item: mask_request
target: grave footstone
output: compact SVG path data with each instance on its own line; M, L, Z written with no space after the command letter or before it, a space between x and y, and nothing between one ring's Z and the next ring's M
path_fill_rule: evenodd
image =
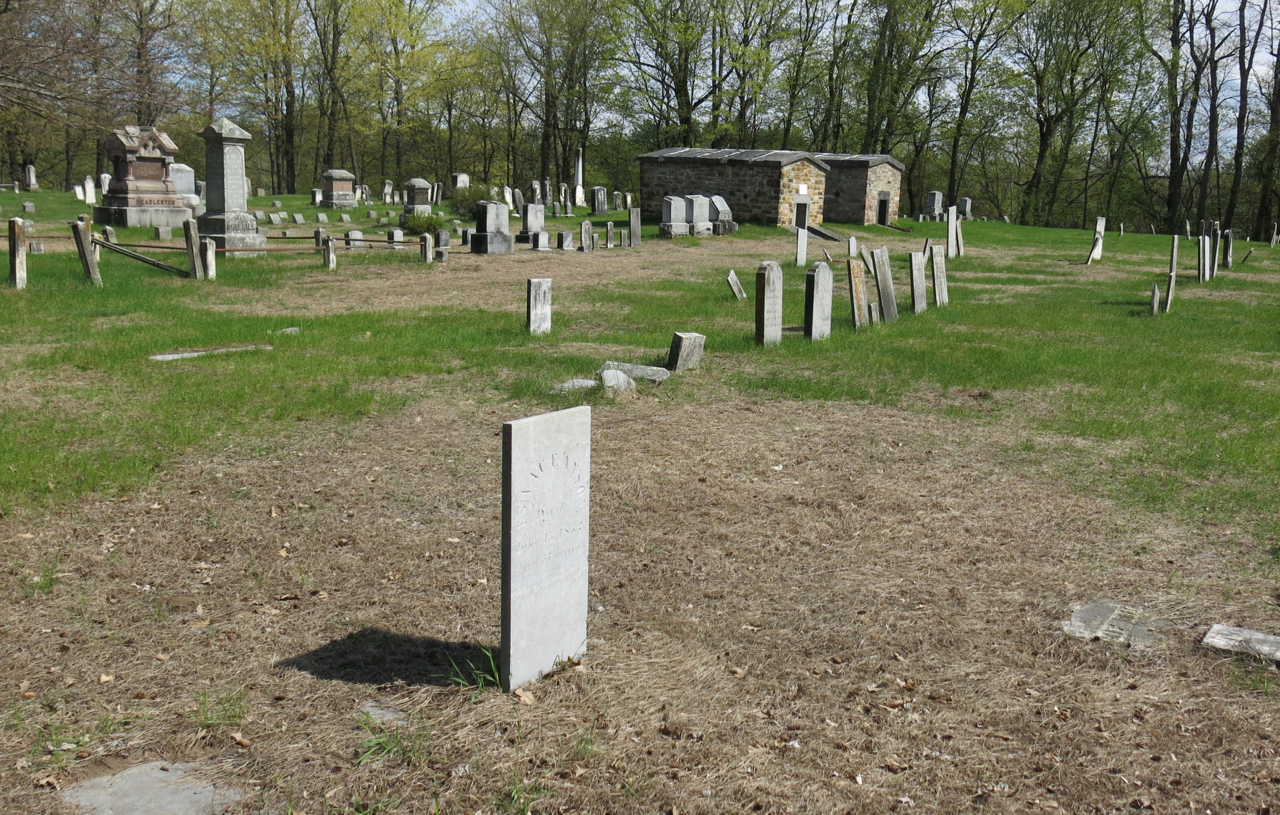
M527 280L527 327L530 334L537 335L544 335L550 333L552 321L551 300L551 292L552 278L532 278Z
M783 274L779 265L772 261L764 261L759 268L756 277L756 326L755 341L757 345L771 346L780 344L782 331L782 296Z
M172 227L154 227L154 239L159 240L171 240L173 236Z
M827 262L816 262L806 274L804 333L807 339L816 341L828 339L831 331L832 290L833 286L832 273Z
M297 225L303 225L306 223L304 214L300 213L294 213L292 216L293 223Z
M501 685L506 692L534 681L565 662L579 658L586 649L587 628L590 500L591 407L584 406L508 422L503 425L502 601Z
M271 204L272 208L279 209L283 207L282 201L278 200L273 200Z
M597 373L602 373L609 370L620 371L637 380L642 379L655 384L659 384L667 380L671 374L669 368L613 361L606 361Z
M927 308L926 257L924 252L911 252L909 256L911 271L911 291L913 312L917 314L924 313Z
M9 249L9 283L16 289L25 289L27 280L27 243L23 218L10 218L8 231Z
M743 287L740 282L735 270L731 269L727 275L726 280L736 300L745 300L747 296Z
M667 368L672 371L692 370L698 368L704 353L706 335L693 332L674 332L668 356Z
M615 244L615 235L614 224L611 220L606 223L606 248L614 248Z
M350 214L346 213L339 213L339 222L341 223L348 224L352 222Z
M363 232L360 230L349 230L344 235L344 243L347 248L362 248L365 246Z

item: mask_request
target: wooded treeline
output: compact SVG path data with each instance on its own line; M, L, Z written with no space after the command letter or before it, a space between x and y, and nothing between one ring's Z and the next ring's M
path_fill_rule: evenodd
M1270 0L652 0L483 0L481 7L455 8L431 0L0 0L0 148L11 179L34 162L46 187L63 185L104 168L95 141L107 130L127 124L160 125L183 147L179 158L203 173L203 143L194 135L217 115L226 115L251 132L250 177L275 193L305 191L328 166L348 168L369 185L467 171L476 183L524 185L536 177L570 182L577 148L587 151L588 182L636 190L638 152L675 145L892 153L905 163L903 214L920 211L927 190L974 198L978 213L1038 225L1089 226L1096 215L1164 231L1181 231L1184 220L1216 219L1240 232L1268 233L1278 208L1280 105L1274 75L1280 31Z

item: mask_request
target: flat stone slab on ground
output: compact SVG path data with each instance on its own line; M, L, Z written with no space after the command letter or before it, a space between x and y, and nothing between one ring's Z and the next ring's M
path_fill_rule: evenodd
M150 355L150 359L156 361L170 361L194 358L208 355L257 350L272 350L272 345L252 345L195 351Z
M370 699L360 707L360 712L366 714L378 724L400 726L408 724L409 718L407 714L398 710L385 707Z
M600 383L594 379L574 378L561 383L554 388L554 392L561 393L565 393L576 390L586 389L598 386Z
M96 777L69 788L62 793L65 799L80 806L90 815L214 815L244 797L244 791L215 785L190 778L199 765L188 763L164 764L159 761L131 767L115 774Z
M1156 620L1138 608L1110 600L1098 600L1075 609L1071 619L1063 623L1063 630L1070 635L1090 640L1097 639L1139 647L1151 645L1159 638L1155 630Z
M602 374L606 371L620 371L633 379L643 379L655 383L660 383L669 378L670 372L667 368L654 366L607 361L597 373Z
M1280 661L1280 636L1271 635L1252 630L1215 623L1206 634L1202 641L1204 645L1218 649L1238 653L1254 654L1274 661Z

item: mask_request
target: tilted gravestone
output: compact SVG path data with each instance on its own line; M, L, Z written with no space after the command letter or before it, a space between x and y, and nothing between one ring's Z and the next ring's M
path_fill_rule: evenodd
M552 278L532 278L527 280L527 327L530 334L537 335L544 335L550 333L552 320L551 301L551 294Z
M692 332L674 332L668 356L667 368L672 371L692 370L699 366L704 353L706 335Z
M947 278L945 247L940 245L930 247L934 297L934 305L939 307L949 305L949 294Z
M731 269L726 278L727 282L730 287L732 292L737 300L746 300L746 294L735 271Z
M507 692L540 678L561 663L579 658L585 650L587 631L590 498L591 412L589 405L504 423L503 430L502 597L501 684Z
M755 341L757 345L771 346L781 344L782 322L782 297L783 275L778 263L771 261L765 261L759 267L756 277L756 324Z
M810 340L824 340L830 336L831 328L832 291L833 284L832 273L827 263L817 261L806 274L804 335Z
M866 289L865 266L861 260L851 257L847 262L847 268L849 283L849 290L852 318L856 331L868 327L870 323L869 306Z
M890 266L889 252L886 246L876 250L873 254L881 315L885 323L892 323L898 320L898 312L896 298Z

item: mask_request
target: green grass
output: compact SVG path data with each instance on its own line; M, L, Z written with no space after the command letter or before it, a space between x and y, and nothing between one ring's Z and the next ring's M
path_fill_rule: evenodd
M207 690L201 690L196 699L196 706L192 716L201 729L212 729L218 727L230 727L236 725L248 715L249 707L247 700L247 692L245 688L240 688L215 699L210 698Z
M789 331L778 349L753 345L753 271L764 258L784 261L784 323L803 323L803 273L757 240L784 232L745 225L738 241L724 240L720 263L676 268L664 280L616 281L572 292L574 310L558 309L550 337L529 338L520 312L455 307L332 315L250 316L244 308L304 281L318 265L310 260L226 259L215 283L182 281L119 257L103 255L103 290L89 289L69 253L30 256L28 291L0 290L0 345L11 350L0 368L0 450L0 511L62 504L89 493L112 495L136 489L181 452L237 442L262 444L305 422L348 423L449 386L491 401L519 399L529 409L561 407L601 398L599 391L551 395L554 382L593 373L603 360L589 344L621 346L610 358L660 365L674 330L706 333L710 359L734 359L728 373L674 378L657 391L670 399L699 399L706 376L718 375L740 392L766 399L849 400L882 405L916 404L924 392L942 413L984 423L1017 416L1028 432L1007 439L1010 459L1037 462L1049 456L1081 485L1135 505L1253 532L1280 561L1280 522L1271 510L1280 500L1280 344L1275 317L1280 298L1280 253L1261 244L1237 244L1237 259L1255 247L1250 263L1207 284L1194 283L1194 245L1182 241L1178 298L1170 315L1147 317L1150 285L1166 278L1169 237L1109 233L1102 264L1084 269L1091 233L969 221L964 230L969 249L996 250L950 260L951 306L911 315L905 254L892 254L901 321L854 333L848 313L842 245L811 239L811 259L827 248L837 260L833 336L817 344ZM158 364L146 356L162 351L266 343L275 349ZM343 257L343 274L357 277L416 260L409 253ZM897 231L829 224L873 247ZM945 225L906 223L912 240L943 239ZM733 267L749 292L746 302L734 301L723 279ZM576 228L577 219L550 219L548 230ZM996 394L983 402L962 396L978 390ZM280 196L290 212L306 198ZM656 224L645 223L644 240L656 240ZM1044 443L1029 437L1048 433L1065 441ZM295 336L274 333L290 325L302 329Z
M426 758L426 750L422 738L406 728L394 727L388 728L374 720L369 714L361 712L360 717L360 726L368 736L357 746L357 766L385 760L395 760L409 766L420 764Z

